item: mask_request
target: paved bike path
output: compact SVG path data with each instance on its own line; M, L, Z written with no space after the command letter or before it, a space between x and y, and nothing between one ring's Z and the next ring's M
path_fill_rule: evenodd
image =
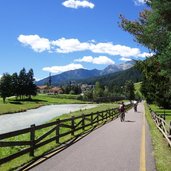
M117 119L109 123L108 123L92 132L88 135L79 141L52 157L42 163L31 169L31 170L36 171L99 171L155 171L155 167L154 160L152 154L152 149L148 126L146 120L143 121L144 116L144 107L142 102L138 106L138 111L134 113L133 108L126 113L125 122L120 122L120 119ZM141 137L143 137L143 127L145 131L145 139ZM144 140L145 147L142 146Z

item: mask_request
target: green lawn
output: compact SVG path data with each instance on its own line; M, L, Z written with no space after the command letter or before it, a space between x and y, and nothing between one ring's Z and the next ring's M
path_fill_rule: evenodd
M138 91L140 90L142 82L137 82L139 83L134 83L135 90Z
M143 98L143 94L142 96L141 90L140 92L142 82L137 82L139 83L134 83L135 93L136 95L137 93L142 100Z
M156 167L157 171L171 171L171 149L168 145L167 141L166 141L161 133L157 128L154 122L151 117L150 112L146 104L145 106L146 116L150 129L151 136L152 140L154 157L155 157ZM154 105L152 105L153 110L154 109L159 109Z
M23 101L17 100L17 102L13 96L13 98L9 98L7 99L5 105L3 102L1 97L0 100L0 115L3 114L13 113L18 112L26 111L26 110L39 107L44 105L55 104L74 104L87 103L87 102L79 100L77 100L79 96L73 95L38 95L34 97L33 97L31 101L25 100L21 100Z
M94 108L85 110L81 110L67 114L63 114L63 115L53 119L50 122L60 118L61 119L68 118L72 116L78 116L83 114L90 114L91 112L95 112L113 108L118 107L118 104L114 103L109 103L107 104L101 104ZM0 169L1 171L14 170L25 163L27 163L33 159L35 158L29 156L29 154L27 154L20 157L0 166ZM0 158L2 158L9 155L17 152L26 147L27 146L23 146L21 147L16 147L0 148ZM53 149L57 147L59 145L54 142L53 142L36 150L35 151L35 157L37 157L48 151ZM30 136L30 134L26 134L18 136L17 136L9 140L16 141L21 141L25 140L25 141L29 140ZM38 131L36 131L36 136L37 138L46 133L49 129L50 128L45 128ZM60 139L60 143L64 142L73 138L71 135L68 135ZM61 133L65 132L67 128L61 128L60 131ZM55 132L53 133L46 138L50 139L49 138L54 136ZM88 126L86 130L91 129ZM84 132L81 130L78 133ZM75 122L78 123L79 121Z
M171 120L171 109L163 109L154 104L151 104L150 106L153 111L157 114L160 115L165 113L166 115L166 122L169 124ZM167 116L168 113L169 116Z

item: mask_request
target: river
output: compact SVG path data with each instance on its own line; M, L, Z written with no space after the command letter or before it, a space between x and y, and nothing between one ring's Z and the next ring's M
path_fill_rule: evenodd
M98 106L95 104L66 104L62 105L53 105L43 106L37 109L32 109L25 112L16 113L12 114L8 114L0 116L0 134L12 131L18 130L29 127L33 124L39 125L44 123L58 116L82 109L82 110L85 109L92 108Z

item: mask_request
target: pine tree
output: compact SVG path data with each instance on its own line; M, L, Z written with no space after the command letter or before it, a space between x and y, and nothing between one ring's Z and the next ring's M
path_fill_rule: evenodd
M25 84L26 88L26 96L30 96L29 97L30 100L32 95L35 96L37 93L37 88L34 82L35 82L33 70L34 69L30 69L28 73L26 75L27 79L26 77L27 82L26 80L26 86Z
M131 21L127 19L122 15L120 16L121 20L120 26L126 31L133 35L136 41L141 44L147 47L155 55L149 59L144 62L138 62L139 69L143 72L144 76L142 87L142 91L144 95L149 102L155 102L164 107L171 107L171 92L171 52L171 0L147 0L147 4L150 8L146 9L139 14L139 18L135 21Z
M134 91L135 93L134 83L132 81L128 80L127 82L126 80L125 87L125 91L127 99L132 100L136 99L135 98L135 94Z
M5 103L6 98L11 96L12 94L12 84L11 79L12 81L11 76L11 75L7 73L3 74L3 75L0 80L0 94L3 99L3 103Z

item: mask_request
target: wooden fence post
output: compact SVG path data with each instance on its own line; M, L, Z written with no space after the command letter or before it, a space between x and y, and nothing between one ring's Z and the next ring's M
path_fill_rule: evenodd
M171 141L171 122L170 120L169 131L169 138Z
M72 130L71 135L74 136L75 127L74 124L74 116L72 116L71 120L71 124Z
M85 130L85 116L86 115L82 114L82 129Z
M111 120L112 116L112 108L109 113L109 117Z
M105 118L107 122L108 114L109 110L107 111L106 112L106 117Z
M35 124L33 124L32 126L31 124L30 137L30 142L31 140L30 148L31 146L30 156L34 157L34 153L35 143Z
M166 118L165 109L164 112L163 119L166 120Z
M107 119L110 119L110 109L109 109L107 117Z
M102 113L102 122L104 119L103 110Z
M116 112L114 108L112 110L112 121L114 118L114 116Z
M113 119L113 114L114 112L112 108L110 114L110 119Z
M162 121L163 120L159 119L159 124L160 122L159 127L162 128Z
M91 126L93 126L93 113L91 113Z
M60 129L60 119L57 119L56 122L57 126L56 124L56 143L60 144L59 143L59 142L60 136L59 138L60 134L60 131L59 133Z
M112 116L112 120L114 117L114 115L117 119L118 117L118 113L119 113L118 109L116 110L117 109L113 109Z
M111 115L110 117L112 120L114 112L112 108L111 112L110 116Z
M99 113L97 113L97 124L99 124Z

